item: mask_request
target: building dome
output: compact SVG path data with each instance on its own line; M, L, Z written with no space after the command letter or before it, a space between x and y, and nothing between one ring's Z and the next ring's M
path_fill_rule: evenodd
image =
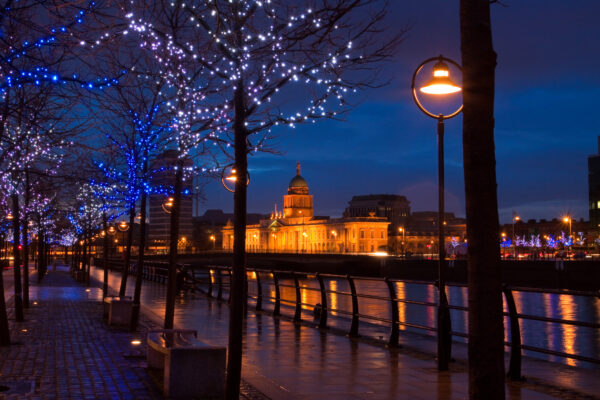
M299 175L297 175L290 181L289 188L294 188L303 187L308 188L308 184L307 183L303 177Z
M297 175L291 179L288 188L288 194L308 194L308 185L306 181L300 174L300 164L298 161L297 166Z

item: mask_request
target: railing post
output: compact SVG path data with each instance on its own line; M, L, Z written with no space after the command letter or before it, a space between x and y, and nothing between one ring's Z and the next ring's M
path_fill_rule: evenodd
M503 289L509 314L511 338L511 354L508 373L507 375L510 379L515 381L523 379L521 373L521 340L519 319L514 298L512 294L512 290L504 284Z
M208 272L208 290L207 295L210 297L212 297L213 286L212 279L212 271L209 267Z
M293 317L294 322L300 322L301 320L301 294L300 290L299 281L297 275L292 271L291 273L293 277L294 281L296 296L296 305L295 309L294 318Z
M258 271L254 271L255 273L257 289L257 295L255 311L261 311L262 309L262 290L260 276Z
M352 299L352 320L350 329L349 334L350 337L358 337L359 325L359 313L358 300L357 293L354 281L350 275L347 275L347 279L350 287Z
M393 282L386 277L385 281L388 287L390 299L391 318L392 322L391 330L388 345L390 347L398 347L399 331L399 314L398 305L396 299L396 292L395 287Z
M220 269L216 269L215 272L216 272L217 284L218 286L217 299L221 300L222 298L222 280L221 271Z
M280 293L279 280L276 272L272 271L273 280L275 288L275 303L273 311L273 316L280 316Z
M320 289L321 295L321 308L319 318L319 328L327 328L327 316L328 308L327 299L324 282L322 277L319 272L315 274L319 282Z
M232 269L230 266L227 270L228 280L228 285L229 289L228 293L228 304L231 304L232 296ZM246 296L243 301L244 307L243 306L245 312L246 311L247 299L247 290L246 292ZM244 280L244 281L247 286L247 275Z

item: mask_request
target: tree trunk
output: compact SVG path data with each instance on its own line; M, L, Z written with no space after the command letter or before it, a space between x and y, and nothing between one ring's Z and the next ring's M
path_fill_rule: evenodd
M87 236L85 228L84 231L81 247L82 247L82 256L81 269L84 273L85 272L87 271L86 267L87 255Z
M247 147L245 123L246 119L246 112L243 80L239 80L234 95L235 118L234 123L235 147L235 166L237 173L234 196L234 229L233 262L231 281L231 296L229 330L229 341L227 371L226 398L230 400L239 399L242 362L243 319L244 315L246 271L246 256L245 249L247 198Z
M468 242L468 256L469 330L468 334L469 362L469 399L504 400L504 358L502 300L500 268L498 208L497 204L494 137L494 97L496 54L493 49L490 17L489 0L460 0L461 46L464 90L463 95L463 153Z
M29 173L26 171L25 180L24 209L24 217L22 223L23 251L23 304L24 308L29 308L29 270L28 266L29 260L28 231L28 219L27 215L30 203L30 196Z
M108 254L109 238L107 216L105 212L103 214L103 229L105 233L103 243L103 298L107 297L108 293Z
M38 260L37 279L38 283L41 282L43 274L44 252L43 247L44 237L44 233L41 227L41 221L39 225L38 240ZM73 247L73 256L72 261L74 267L76 258L74 251L75 247Z
M145 191L143 191L141 196L140 217L139 249L138 256L138 262L136 272L136 277L133 301L134 306L132 310L130 328L131 332L136 330L139 317L141 302L141 293L143 276L144 260L145 237L146 233L146 211L147 195Z
M3 274L0 270L0 346L10 346L10 335L8 319L6 307L5 296L5 292L3 278ZM5 251L5 259L8 260L7 255ZM4 243L5 240L4 236L2 242Z
M177 248L179 232L179 221L182 185L184 161L180 159L177 164L177 168L175 176L174 195L174 203L171 212L171 224L169 250L169 259L168 282L164 324L164 329L172 329L174 320L174 311L177 286L176 282L177 274Z
M135 219L135 214L136 208L134 203L130 208L129 213L129 228L127 232L127 239L125 251L125 257L124 262L119 293L119 296L125 296L128 276L130 266L131 258L131 250L133 234L133 226Z
M18 322L24 321L22 297L22 292L20 270L20 261L21 263L19 244L20 246L19 211L19 199L17 194L12 194L13 208L13 237L14 241L13 244L14 266L14 292L15 314L15 320Z

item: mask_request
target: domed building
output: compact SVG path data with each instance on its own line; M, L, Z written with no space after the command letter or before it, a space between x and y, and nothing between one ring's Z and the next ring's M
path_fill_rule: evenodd
M389 223L386 218L372 216L366 217L349 217L336 219L320 216L314 216L313 207L313 195L309 194L309 187L307 181L301 176L300 163L296 163L296 175L291 180L288 186L287 194L283 196L283 211L274 210L269 219L261 220L259 224L247 225L246 230L246 251L251 252L315 253L370 253L387 250L388 237L387 233ZM233 225L229 222L223 229L223 249L233 251Z

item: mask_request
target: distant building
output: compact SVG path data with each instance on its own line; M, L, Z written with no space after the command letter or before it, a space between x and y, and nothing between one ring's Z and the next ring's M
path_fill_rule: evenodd
M157 194L151 194L149 197L149 223L148 246L149 250L160 253L164 253L168 251L168 244L170 228L170 215L163 206L168 196ZM187 247L191 242L193 230L192 225L192 214L193 202L191 194L182 195L179 224L179 243L181 247ZM174 166L178 159L178 152L175 150L167 150L160 156L155 161L152 166L153 169L164 168ZM152 185L160 185L166 187L173 186L175 177L172 170L166 170L156 174L152 180ZM183 190L191 193L191 182L184 182ZM185 166L192 166L191 160L185 160Z
M353 196L349 204L344 213L344 217L368 217L372 215L376 217L385 218L390 222L390 233L395 232L399 226L405 225L410 213L410 203L405 196L388 194L372 194L366 195Z
M588 177L589 199L589 215L590 225L593 227L600 227L600 135L598 138L598 155L593 155L588 157Z
M297 163L297 174L290 182L287 193L284 197L284 204L283 211L274 210L269 218L260 220L257 224L247 225L246 230L246 250L254 252L323 253L370 253L387 249L388 239L388 227L389 223L386 218L373 215L365 216L345 217L338 219L332 219L325 217L314 216L313 201L313 195L309 194L308 184L300 174L300 164ZM223 238L223 249L230 251L233 249L233 226L230 221L222 230Z
M193 239L194 245L199 251L222 249L222 236L221 231L222 227L232 222L234 217L233 213L225 213L220 209L210 209L205 211L204 215L193 218ZM247 213L247 224L257 224L262 219L269 218L269 215L251 213Z
M551 235L556 238L569 234L569 228L573 236L578 237L580 232L588 243L593 243L597 235L590 228L590 223L582 219L578 220L572 220L570 228L569 223L565 222L561 219L553 218L552 220L540 219L541 220L530 219L526 222L522 220L516 221L514 225L514 237L513 234L513 224L506 224L502 225L500 235L504 234L504 236L513 240L515 236L524 237L539 236L543 239L547 236Z
M437 211L424 211L422 212L413 212L407 220L405 225L401 227L403 231L397 231L390 239L390 248L395 250L398 254L405 252L416 254L423 254L427 253L436 254L438 250L438 215ZM450 256L452 253L450 243L453 241L463 243L466 237L466 219L457 217L452 212L444 213L444 239L446 251Z

